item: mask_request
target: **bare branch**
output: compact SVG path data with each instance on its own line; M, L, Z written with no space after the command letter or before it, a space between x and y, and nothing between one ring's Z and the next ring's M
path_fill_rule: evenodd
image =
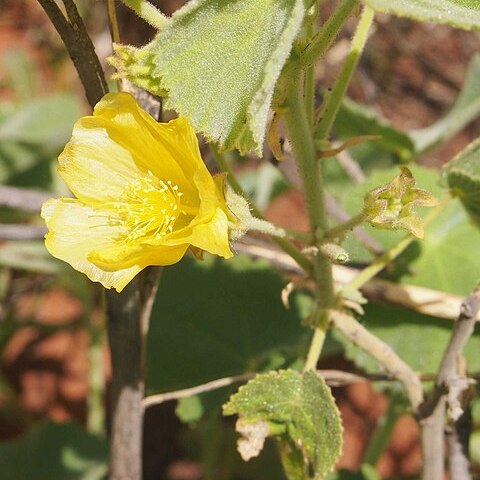
M153 395L146 397L143 401L143 408L145 409L154 405L157 405L167 401L190 397L190 396L218 389L251 379L255 376L255 373L247 373L245 374L222 378L197 386L176 391Z
M453 320L457 319L462 300L461 296L451 294L426 288L409 285L401 285L381 279L373 278L366 283L361 289L364 296L370 300L381 301L413 310L426 315ZM287 273L303 274L302 270L288 255L266 242L247 236L234 244L234 248L237 252L245 254L253 258L260 258L268 260L277 268ZM353 268L334 264L333 271L335 281L341 285L348 284L358 274L358 270Z
M473 332L480 307L480 286L475 291L462 303L458 319L454 326L450 340L443 357L439 370L434 390L428 399L418 410L418 416L422 427L423 449L425 458L423 480L433 480L443 477L443 460L436 457L439 452L438 448L441 441L443 450L446 408L448 413L450 434L448 436L451 480L467 480L471 477L469 471L468 451L465 439L469 437L464 430L465 426L465 414L463 407L465 394L472 382L463 375L459 368L459 362L464 347ZM441 440L436 439L435 435L440 435Z
M334 311L331 316L332 324L346 336L351 341L358 346L368 354L377 360L382 367L395 378L401 382L404 388L414 410L416 410L423 400L423 388L420 379L413 371L394 351L390 346L371 333L354 318L351 316L339 311Z
M445 462L444 443L445 417L445 400L443 397L436 405L431 415L420 422L421 430L421 436L423 463L422 480L438 480L444 478L444 466Z
M470 464L468 450L469 440L472 429L472 422L470 410L468 408L453 424L447 427L447 441L449 464L449 472L451 480L471 480L472 476L470 470Z

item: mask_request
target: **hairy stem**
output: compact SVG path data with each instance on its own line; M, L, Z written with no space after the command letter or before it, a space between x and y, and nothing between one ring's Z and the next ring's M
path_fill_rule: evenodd
M366 218L364 214L360 213L351 218L344 223L340 224L326 232L325 237L333 239L341 237L354 228L362 223Z
M159 10L153 5L146 0L121 0L125 5L131 9L141 18L158 30L162 30L170 23L170 19Z
M313 128L314 119L315 97L315 67L313 63L306 67L305 78L305 103L306 113L309 123ZM318 6L316 2L309 10L305 21L306 25L306 34L310 40L314 34L315 24L318 18Z
M374 260L369 266L364 269L349 283L349 287L357 289L361 288L364 284L380 272L391 262L401 254L416 238L409 234L408 236L401 240L389 250Z
M302 66L305 67L312 65L317 60L322 57L334 41L342 27L349 17L357 4L356 0L344 0L336 10L332 14L302 53L300 61Z
M322 315L319 326L314 329L313 337L312 338L304 367L304 371L316 369L316 366L320 357L321 353L325 340L328 327L328 320L329 322L328 312L324 311L318 312Z
M321 162L317 162L312 132L305 107L303 92L304 82L304 74L299 69L292 82L286 101L285 121L289 137L302 178L303 182L307 209L311 231L315 244L319 246L321 239L328 227L326 213L322 169ZM316 255L314 262L314 278L316 283L318 315L323 317L323 312L332 306L335 298L333 284L332 265L330 260L321 255ZM317 341L325 337L325 332L328 327L328 321L319 324L314 335L317 347L312 346L311 352L317 352L309 354L307 366L311 369L315 367L321 352L323 341Z

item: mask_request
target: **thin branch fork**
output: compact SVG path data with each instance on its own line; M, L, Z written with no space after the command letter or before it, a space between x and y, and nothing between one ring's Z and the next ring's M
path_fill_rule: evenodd
M471 478L469 470L468 447L469 413L464 410L465 397L472 383L460 370L460 363L462 352L466 343L473 333L480 306L480 286L475 291L462 303L458 319L454 326L450 340L443 357L432 394L418 410L417 415L422 427L422 443L424 454L424 463L423 480L435 480L443 477L444 469L444 462L443 449L445 434L445 413L449 414L447 434L449 457L450 480L467 480Z

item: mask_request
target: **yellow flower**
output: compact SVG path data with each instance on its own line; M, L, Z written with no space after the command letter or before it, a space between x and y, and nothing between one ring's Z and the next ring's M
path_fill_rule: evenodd
M120 292L132 278L148 265L168 265L178 262L190 246L194 251L203 250L227 258L232 256L228 238L229 222L235 221L225 201L222 176L212 177L202 161L194 131L186 119L180 118L160 125L140 108L132 96L126 93L107 94L96 106L93 116L83 117L75 125L72 137L59 158L59 173L77 198L50 199L43 205L42 214L49 230L45 238L46 247L52 255L67 262L92 280Z

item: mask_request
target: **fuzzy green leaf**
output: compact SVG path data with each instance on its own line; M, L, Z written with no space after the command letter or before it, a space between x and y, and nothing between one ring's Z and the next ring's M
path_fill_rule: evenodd
M480 227L480 139L477 139L469 145L453 159L447 164L444 171L447 182L453 194L458 197L476 225Z
M390 13L399 16L411 18L418 21L427 22L431 22L450 25L467 30L480 28L480 3L476 0L398 0L394 2L390 0L363 0L363 2L375 10L386 13Z
M301 27L305 11L304 0L244 0L240 1L222 0L201 0L189 3L175 13L169 26L159 33L154 41L139 52L122 53L128 57L129 78L135 82L133 75L135 58L143 59L139 69L141 84L157 93L167 90L166 108L177 110L180 115L188 117L195 128L206 136L208 140L218 142L223 149L237 148L243 153L254 150L260 155L266 130L268 113L276 82L291 50L293 42ZM118 55L112 62L122 75L122 59Z
M300 320L309 314L311 306L309 298L299 292L293 294L290 309L286 310L281 301L280 293L286 282L264 261L253 261L241 254L226 262L209 255L201 262L186 258L178 264L164 270L162 277L162 286L158 291L152 313L147 345L147 393L152 394L188 388L221 378L251 372L257 372L289 367L295 359L304 355L309 332L300 325Z
M285 370L259 375L233 395L223 409L225 415L239 414L240 425L256 425L266 422L268 426L268 434L279 439L285 469L290 479L319 479L324 477L333 467L341 452L342 438L342 427L339 413L329 389L322 378L312 371L308 371L302 374L293 370Z

